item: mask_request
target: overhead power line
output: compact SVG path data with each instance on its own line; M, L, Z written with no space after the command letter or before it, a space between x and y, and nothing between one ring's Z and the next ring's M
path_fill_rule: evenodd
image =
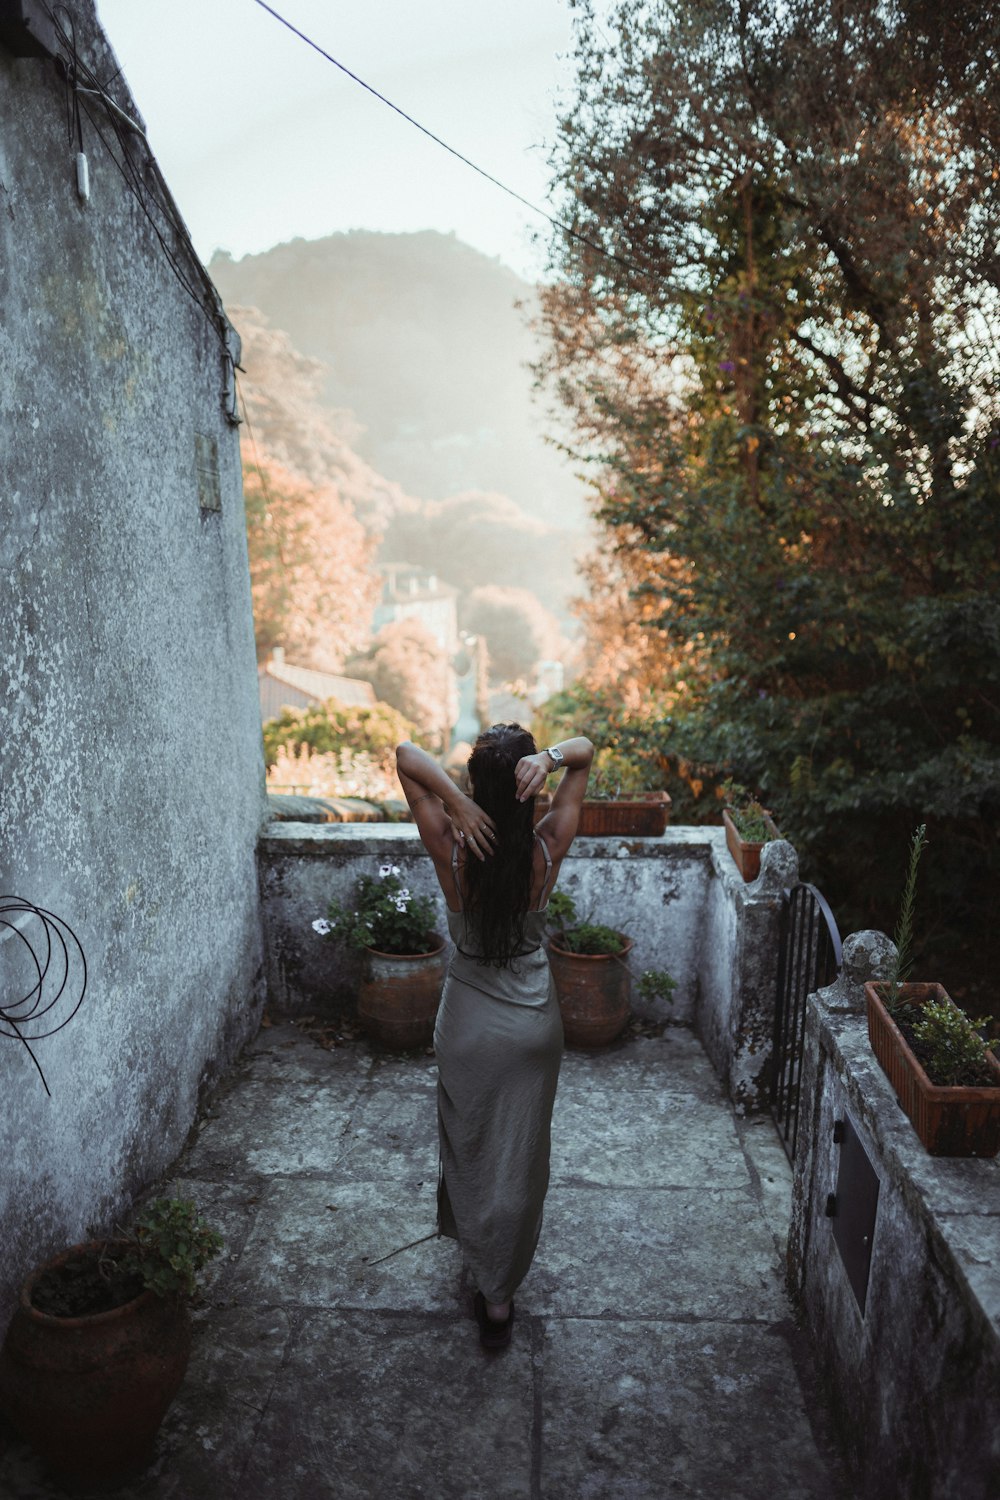
M502 191L570 237L593 250L600 255L619 264L632 271L638 270L630 261L607 249L529 200L487 171L448 143L355 73L280 13L264 0L254 0L258 5L331 64L447 152Z

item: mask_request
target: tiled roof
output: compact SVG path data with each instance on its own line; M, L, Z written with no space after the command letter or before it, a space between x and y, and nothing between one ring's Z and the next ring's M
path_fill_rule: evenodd
M268 662L258 670L264 717L274 716L285 705L296 707L303 706L303 697L306 701L321 702L333 698L348 707L369 707L375 704L377 695L369 682L332 673L281 663ZM294 691L282 699L281 690L284 686Z

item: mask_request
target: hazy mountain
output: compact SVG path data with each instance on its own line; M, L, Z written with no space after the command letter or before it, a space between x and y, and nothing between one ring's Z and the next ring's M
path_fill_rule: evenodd
M544 441L545 421L527 367L536 349L521 302L530 304L534 290L511 271L452 237L435 232L400 235L355 231L316 241L295 240L237 261L220 252L208 268L226 304L258 307L272 326L287 334L295 351L323 362L316 394L329 411L351 412L359 425L350 446L381 475L423 500L440 501L466 490L506 494L530 515L573 532L586 524L583 490L566 461Z
M272 461L312 485L334 487L369 533L381 537L397 513L415 510L419 502L405 494L401 486L389 481L358 454L358 425L350 414L328 406L323 393L326 369L322 362L299 353L285 331L273 328L258 308L227 303L227 312L242 341L240 387L249 421L242 435L244 457L251 466L259 459Z

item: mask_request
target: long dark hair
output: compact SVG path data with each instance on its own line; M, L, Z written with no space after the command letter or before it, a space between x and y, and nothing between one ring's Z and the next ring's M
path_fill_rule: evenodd
M473 799L492 819L496 827L494 853L482 861L467 853L462 875L463 905L475 917L483 963L499 967L508 966L524 948L525 915L529 907L532 880L534 797L518 802L513 771L521 758L537 752L533 736L518 723L494 725L479 737L467 764Z

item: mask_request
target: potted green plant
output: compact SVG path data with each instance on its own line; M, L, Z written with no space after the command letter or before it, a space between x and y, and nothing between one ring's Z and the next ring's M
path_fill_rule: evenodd
M987 1043L979 1033L989 1018L972 1019L954 1002L940 983L908 982L906 977L912 966L913 915L918 863L927 838L924 824L913 835L895 939L897 951L893 972L887 980L865 985L868 1034L874 1052L925 1148L933 1155L992 1157L1000 1150L1000 1064L991 1049L999 1042Z
M669 821L671 798L665 790L650 788L651 769L639 760L613 747L605 747L596 753L586 797L581 808L577 834L586 837L609 836L661 836ZM546 794L535 798L535 821L539 821L551 807L551 798Z
M357 880L353 905L334 899L330 904L327 917L314 920L311 926L325 939L340 942L363 953L364 963L358 1006L359 1019L370 1036L388 1048L403 1050L426 1046L431 1040L445 972L445 942L433 929L436 909L428 898L414 895L401 881L399 867L388 862L380 866L377 877L364 874Z
M745 882L751 882L759 876L761 851L765 843L778 839L781 835L769 811L762 806L758 798L744 786L736 782L730 777L721 785L725 803L722 816L729 850Z
M562 1016L566 1042L570 1047L591 1048L605 1045L618 1038L629 1017L631 971L627 962L633 941L616 929L578 917L575 903L567 893L555 890L548 901L549 959ZM676 983L665 971L646 970L637 980L638 989L645 999L662 998L670 1002Z
M150 1460L156 1433L184 1375L192 1346L188 1302L197 1292L197 1275L222 1246L221 1236L200 1217L193 1202L159 1198L139 1216L131 1232L74 1246L37 1268L26 1278L0 1353L0 1408L16 1432L38 1452L50 1470L61 1479L83 1484L110 1484L144 1467Z

